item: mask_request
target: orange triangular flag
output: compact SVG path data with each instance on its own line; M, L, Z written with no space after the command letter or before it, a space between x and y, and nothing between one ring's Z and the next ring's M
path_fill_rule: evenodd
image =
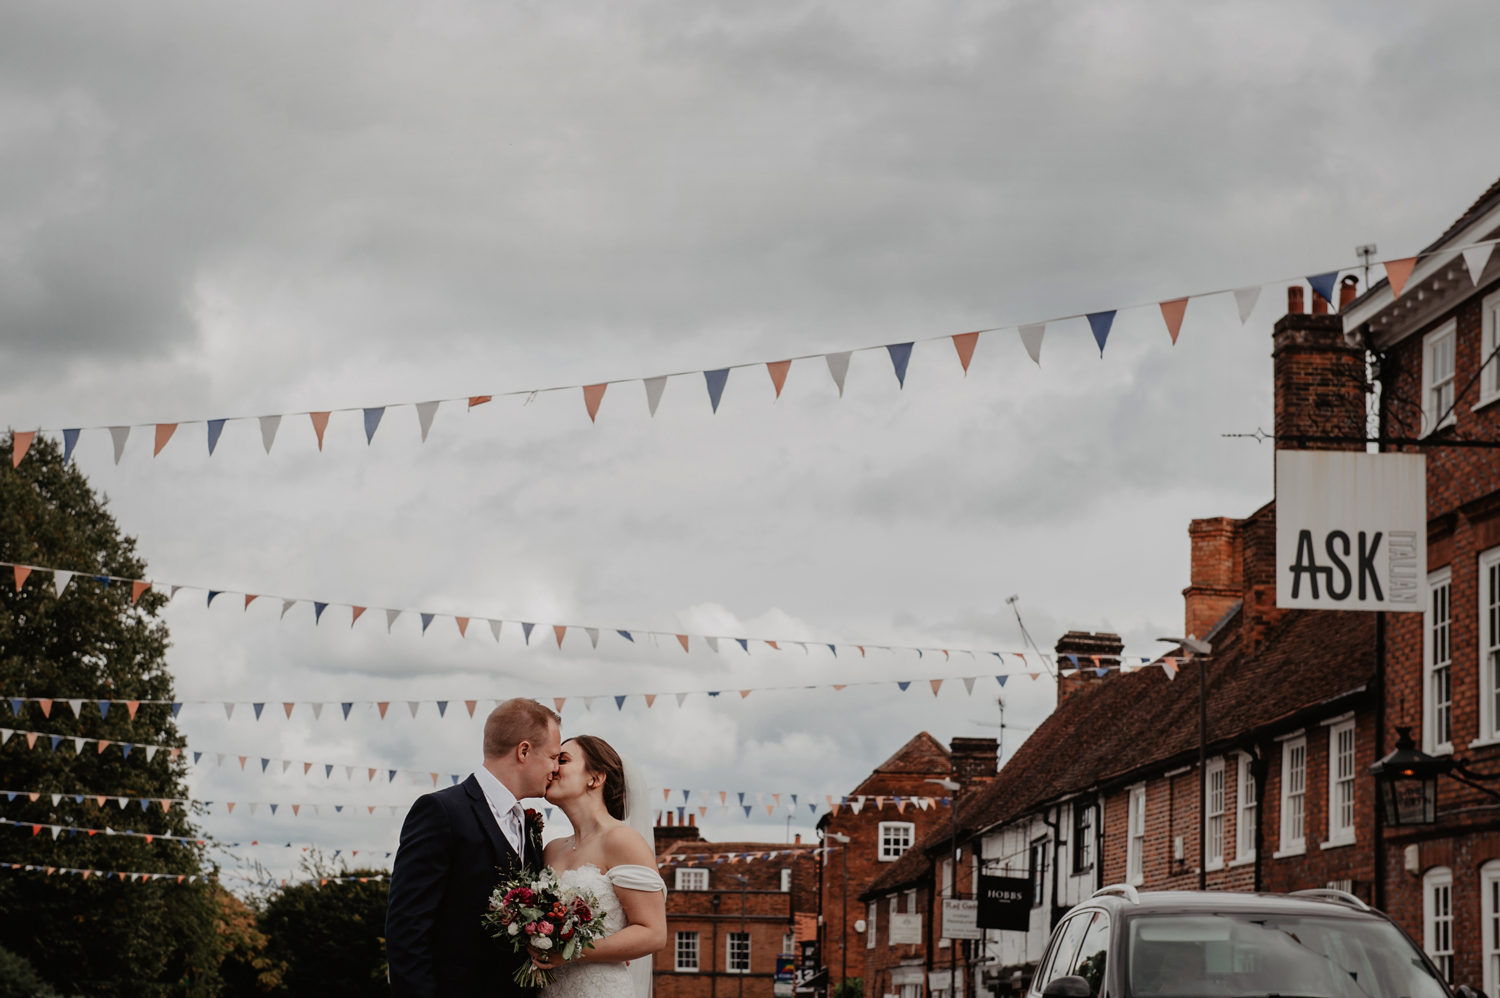
M295 702L283 702L284 711L287 718L290 719L292 715L295 706Z
M864 645L857 645L856 647L858 648L862 657L866 657L866 651Z
M298 815L300 811L300 804L294 802L291 806L294 816Z
M1399 260L1386 261L1384 265L1387 277L1393 293L1393 298L1399 297L1413 269L1417 259L1416 256Z
M232 814L236 802L230 801L226 803L228 813Z
M938 695L940 689L943 683L943 679L932 679L929 681L934 697Z
M377 768L371 767L367 771L368 774L367 779L372 782L377 772Z
M977 341L980 332L975 331L953 335L952 340L959 357L963 370L967 373Z
M477 704L477 700L466 700L464 702L468 712L468 715L472 718Z
M1185 297L1161 302L1160 308L1173 344L1176 344L1188 299Z
M153 457L159 454L174 433L178 424L174 423L157 423L155 429L155 440Z
M126 700L127 711L130 718L133 722L137 714L140 704L140 700Z
M28 451L36 435L36 431L27 431L23 432L14 432L13 437L13 450L12 459L13 467L17 467Z
M782 392L791 361L785 360L776 362L768 362L767 367L778 399Z
M244 598L244 609L248 609L249 605L256 599L258 598L258 594L246 594Z
M649 709L653 705L656 698L658 694L644 694L646 702Z
M436 772L431 772L430 777L432 781L434 787L436 787L438 782L439 774Z
M17 565L13 567L16 592L20 591L24 585L27 578L33 569L29 567Z
M389 706L388 700L383 702L377 702L377 708L381 719L383 720L386 715L387 710Z
M488 402L492 400L492 395L477 395L468 398L468 407L469 409Z
M834 684L832 688L836 691L841 691L846 688L846 684Z
M565 634L567 629L567 625L553 625L556 642L559 650L562 646Z
M743 699L748 697L753 690L747 689L743 689L739 691L742 698Z
M554 698L554 708L559 714L562 712L566 699L565 697Z
M330 412L326 411L309 413L313 427L315 431L319 452L323 449L325 431L330 417Z
M582 391L587 411L592 423L596 420L597 411L607 388L607 383L599 383L582 387Z
M246 762L248 757L244 755L239 755L238 759L241 769L244 770Z
M774 650L778 650L779 652L779 647L776 641L767 640L764 643L771 647Z
M41 698L37 701L45 718L50 718L50 712L53 702L53 700L49 698Z
M689 650L689 636L685 634L677 634L676 638L683 648L685 652Z
M360 618L367 608L363 606L353 606L352 608L351 629L355 623Z
M145 581L132 581L132 593L131 600L132 604L136 603L142 595L149 589L151 584Z
M313 763L309 762L304 762L304 775L307 775L309 773Z
M461 637L466 637L466 631L470 617L454 617Z

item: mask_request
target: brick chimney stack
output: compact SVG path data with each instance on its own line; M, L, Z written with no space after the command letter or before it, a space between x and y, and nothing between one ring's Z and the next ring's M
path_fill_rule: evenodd
M1069 698L1085 692L1093 685L1107 680L1117 670L1124 644L1117 634L1070 631L1059 638L1055 646L1058 673L1057 686L1057 699L1059 706ZM1075 668L1069 655L1077 657L1077 671L1064 675L1062 670ZM1111 670L1103 676L1097 675L1095 669L1105 667Z
M1273 327L1275 433L1277 449L1362 450L1366 429L1367 387L1363 346L1346 341L1339 316L1327 314L1327 302L1314 292L1312 314L1302 313L1302 287L1288 287L1288 312ZM1340 303L1351 300L1354 287L1346 280L1340 291ZM1346 439L1340 442L1311 441L1304 438L1330 436Z
M1243 552L1241 521L1227 516L1191 520L1189 527L1191 553L1190 584L1183 592L1185 603L1184 636L1204 638L1218 621L1242 598Z
M955 737L949 745L953 769L953 777L965 790L983 783L994 777L998 770L998 740L994 738L972 737Z

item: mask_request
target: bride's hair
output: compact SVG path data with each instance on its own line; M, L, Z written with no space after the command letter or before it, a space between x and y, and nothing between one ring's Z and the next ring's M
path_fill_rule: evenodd
M581 751L586 770L603 778L603 797L607 812L616 819L624 820L626 808L626 792L623 761L617 752L602 738L591 735L577 735L570 738Z

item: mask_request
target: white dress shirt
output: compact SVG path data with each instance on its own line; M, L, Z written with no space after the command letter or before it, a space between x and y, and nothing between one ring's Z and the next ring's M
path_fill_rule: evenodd
M525 842L524 811L514 794L486 768L482 766L476 769L474 774L484 794L487 803L498 825L520 859L525 862Z

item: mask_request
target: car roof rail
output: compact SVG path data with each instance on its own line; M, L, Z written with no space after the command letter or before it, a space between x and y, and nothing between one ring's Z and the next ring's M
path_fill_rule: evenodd
M1330 888L1300 890L1291 892L1289 896L1300 897L1305 897L1340 903L1359 910L1368 912L1373 910L1367 903L1352 893L1342 890Z
M1102 887L1093 892L1092 897L1098 897L1117 894L1125 896L1128 901L1133 904L1138 904L1140 900L1138 891L1134 886L1127 883L1118 883Z

